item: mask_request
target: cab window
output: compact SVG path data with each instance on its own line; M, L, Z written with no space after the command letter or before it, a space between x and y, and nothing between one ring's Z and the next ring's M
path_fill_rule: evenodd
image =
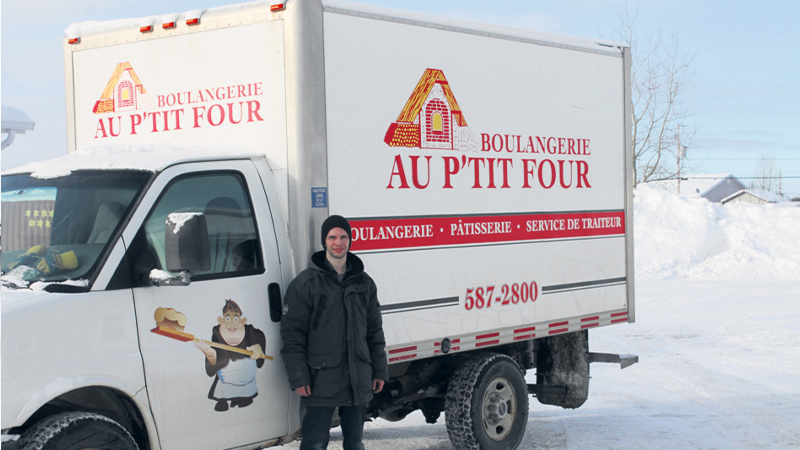
M200 280L225 276L236 276L263 272L263 260L259 250L257 229L249 196L241 174L230 172L224 173L194 174L178 178L169 185L153 209L143 227L144 234L147 244L155 258L156 268L166 271L165 244L165 231L167 218L170 213L193 212L203 213L206 219L209 235L209 245L211 257L211 266L208 271L193 273L193 280Z

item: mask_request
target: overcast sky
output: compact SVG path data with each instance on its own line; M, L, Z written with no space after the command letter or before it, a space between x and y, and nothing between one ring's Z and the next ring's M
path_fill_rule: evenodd
M691 116L685 125L698 130L688 151L689 163L695 173L732 173L749 183L746 178L756 176L761 158L771 159L784 178L782 188L787 195L800 197L800 28L800 1L792 0L630 0L570 0L548 1L512 0L362 0L370 4L534 30L618 40L619 18L627 3L629 11L638 11L635 29L641 41L659 36L666 43L676 39L682 49L696 54L691 64L691 77L684 93ZM2 0L2 67L2 104L22 109L36 122L36 130L17 137L13 145L2 152L2 168L7 169L32 161L47 159L66 154L66 127L62 36L70 23L94 20L110 20L187 11L240 2L221 0L138 0L133 2L114 0Z

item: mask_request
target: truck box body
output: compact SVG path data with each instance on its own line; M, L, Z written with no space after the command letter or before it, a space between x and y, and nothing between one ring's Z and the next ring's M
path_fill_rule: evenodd
M84 293L38 294L73 298L85 315L108 301L100 294L110 292L114 323L99 324L121 353L128 355L124 377L103 366L102 383L125 393L142 413L141 426L153 448L249 448L293 438L297 429L297 397L290 394L279 355L278 316L271 319L266 304L267 288L282 291L321 246L319 232L323 219L335 213L351 220L353 252L360 256L378 288L391 373L402 374L413 363L492 349L634 320L629 51L618 44L467 23L346 3L297 0L280 4L258 2L167 16L70 26L65 43L69 159L64 159L65 172L87 169L130 169L154 174L137 193L102 255ZM257 276L201 278L184 287L137 286L119 290L120 274L151 223L170 212L158 207L166 192L197 173L209 174L208 188L252 205L246 214L258 227L238 236L258 241L263 267ZM276 358L259 365L256 405L222 413L211 411L201 356L192 344L179 344L151 330L154 311L171 308L186 315L197 337L206 339L226 299L236 299L248 320L266 335L265 353ZM35 412L53 398L91 387L92 376L54 369L32 375L40 385L24 386L6 374L11 359L3 331L3 429L26 428ZM6 384L18 390L25 408L6 407ZM23 300L4 308L4 316L24 317ZM234 441L219 440L219 428L240 436ZM196 411L196 421L173 412L177 404L183 411ZM106 361L113 357L95 348L87 354ZM159 261L167 250L151 243ZM211 426L203 433L191 428L200 424ZM253 424L270 422L269 433ZM255 409L270 402L269 412ZM92 154L109 160L92 162ZM210 229L214 212L206 212Z
M289 218L297 271L305 267L311 246L316 248L319 225L329 212L350 218L353 228L353 250L361 255L379 287L392 359L432 356L443 339L457 340L460 351L549 332L555 323L560 331L633 319L632 268L628 255L630 189L626 153L626 67L622 49L587 41L548 41L537 34L505 29L468 29L462 24L433 24L430 18L400 18L350 4L327 3L322 14L299 1L276 15L264 3L203 15L199 25L153 30L152 36L135 28L114 33L125 44L106 38L96 45L86 36L78 46L68 46L67 70L74 93L74 146L168 142L239 147L266 154ZM98 112L121 87L129 77L131 106L103 113ZM465 298L470 291L479 303L470 308Z

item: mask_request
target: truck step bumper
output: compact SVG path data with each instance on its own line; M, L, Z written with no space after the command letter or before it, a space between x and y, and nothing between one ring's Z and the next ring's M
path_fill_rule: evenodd
M638 355L623 354L623 355L603 353L595 353L589 352L589 362L594 363L598 362L603 363L619 363L621 370L638 362Z

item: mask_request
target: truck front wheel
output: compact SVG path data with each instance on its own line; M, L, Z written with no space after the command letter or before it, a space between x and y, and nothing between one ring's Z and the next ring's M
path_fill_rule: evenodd
M127 430L118 423L104 416L92 413L73 412L54 415L39 422L22 435L19 449L27 450L138 450L138 446Z
M445 413L448 435L453 445L460 450L473 450L516 449L523 437L528 416L528 394L523 372L513 359L503 354L486 354L467 360L455 373L449 384L446 396Z

